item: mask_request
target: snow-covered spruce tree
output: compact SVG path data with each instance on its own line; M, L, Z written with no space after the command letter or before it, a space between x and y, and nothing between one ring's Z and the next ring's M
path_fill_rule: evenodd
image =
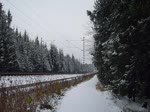
M34 66L34 68L33 72L41 72L43 70L42 63L40 55L42 55L41 52L40 43L38 38L37 36L34 43L33 41L33 45L32 48L33 46L32 50L32 54L31 52L32 58L31 59Z
M71 58L72 62L72 67L73 65L72 73L76 73L76 64L74 55L73 54Z
M51 45L50 51L52 66L51 64L52 71L53 73L57 73L59 70L59 59L58 50L56 46L52 44Z
M57 72L61 73L65 73L65 65L66 67L65 62L63 50L60 49L59 52L59 71Z
M2 5L0 2L0 71L3 72L11 71L16 70L18 69L18 65L16 60L16 56L15 43L14 45L15 41L15 36L13 31L14 30L10 28L11 20L12 22L12 17L10 13L10 12L9 10L7 16L4 11L2 9Z
M66 73L71 73L71 60L70 62L71 58L69 55L66 55L65 58L66 71Z
M90 18L93 23L93 28L95 32L94 38L95 40L94 51L93 56L94 54L94 62L96 66L99 71L99 78L103 83L112 85L114 92L119 93L123 95L127 95L128 93L129 98L142 97L150 97L150 92L149 94L150 88L150 69L149 71L150 58L149 54L150 50L150 32L149 34L150 26L150 1L148 0L110 0L96 0L94 8L95 8L92 12L88 11L87 12Z
M48 45L45 44L41 45L41 50L40 48L41 52L40 50L41 57L40 55L41 59L42 65L43 70L41 71L46 72L51 71L51 68L49 63L48 60L47 55L48 57L48 51L47 46Z
M16 34L16 40L17 40L15 44L16 44L16 45L17 59L19 67L19 71L23 72L26 71L27 71L25 66L26 66L25 58L25 54L24 50L25 52L25 47L23 46L25 46L23 37L21 33L18 34Z
M26 31L25 31L23 35L23 41L24 39L23 44L23 52L24 50L23 55L23 59L24 61L23 62L25 69L24 71L28 72L32 72L33 70L33 64L31 62L31 45L29 40L29 36Z
M116 36L114 27L111 22L112 22L113 17L114 19L113 15L111 15L112 12L116 12L115 11L112 6L113 2L113 0L97 0L95 3L95 10L92 12L88 11L88 15L90 15L91 19L93 22L94 23L94 27L93 27L96 33L94 36L95 41L95 45L94 46L95 50L93 54L94 54L94 62L97 67L97 68L99 71L99 79L103 82L107 84L110 84L112 80L113 77L114 79L114 75L111 75L111 72L115 73L117 69L117 66L113 65L112 64L110 60L115 57L116 57L116 53L117 54L114 48L115 48L114 44L115 42L117 47L117 38L114 37Z

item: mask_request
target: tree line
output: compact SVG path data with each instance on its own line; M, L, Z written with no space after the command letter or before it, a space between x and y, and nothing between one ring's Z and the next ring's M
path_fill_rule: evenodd
M92 27L95 33L93 37L95 41L93 54L94 58L94 62L99 72L98 74L99 80L105 84L111 85L111 87L115 93L118 93L122 95L128 95L128 97L133 99L134 101L136 97L147 99L150 99L150 1L148 0L96 0L93 11L86 11L92 21L93 25Z
M40 42L38 37L35 38L35 40L30 39L29 35L28 34L26 30L23 34L16 29L11 28L12 16L9 10L7 14L6 13L3 9L3 6L1 2L0 5L0 72L28 72L34 72L38 73L39 72L58 73L83 73L92 71L93 69L92 65L88 64L83 64L77 59L72 55L73 56L67 55L69 54L65 55L64 54L62 49L57 50L59 49L53 44L52 43L49 50L47 46L42 40L42 38Z

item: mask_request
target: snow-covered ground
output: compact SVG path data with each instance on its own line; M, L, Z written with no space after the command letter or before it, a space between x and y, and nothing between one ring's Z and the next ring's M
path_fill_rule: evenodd
M1 86L5 87L14 86L22 85L31 84L39 82L51 81L61 79L75 77L83 75L88 75L86 74L65 74L67 75L63 74L61 75L39 75L23 76L4 76L0 77L0 88Z
M57 111L58 112L122 112L129 107L130 107L130 110L134 110L134 112L149 112L145 110L147 109L142 108L141 105L138 104L123 98L122 99L118 99L112 95L112 93L108 91L101 91L96 89L96 85L98 82L98 80L96 76L94 76L91 80L80 84L69 91L66 94L62 100L62 102L60 106ZM125 111L128 112L133 112L131 111Z

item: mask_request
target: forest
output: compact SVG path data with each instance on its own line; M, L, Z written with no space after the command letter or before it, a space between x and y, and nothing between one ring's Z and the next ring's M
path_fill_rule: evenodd
M145 100L150 98L150 41L150 0L96 0L93 11L87 11L87 15L88 14L92 23L92 28L94 31L94 40L95 40L93 53L94 59L94 63L97 68L98 72L98 76L100 81L107 85L111 85L111 89L116 93L124 96L126 95L134 101L138 98L145 99Z
M87 0L85 1L81 0L75 1L65 0L65 2L60 0L53 1L45 0L44 2L40 0L14 0L4 0L0 5L0 112L72 112L150 112L150 0ZM59 48L59 43L52 43L56 40L64 43L65 41L72 42L69 47L64 45ZM28 28L29 25L34 26L42 25L46 30L48 27L48 32L41 28L36 30ZM52 40L50 45L43 40ZM75 52L77 49L72 50L68 50L68 48L78 48L77 52ZM82 60L75 57L80 55L84 59ZM87 31L87 35L83 34L85 29L91 31ZM89 22L87 27L82 24ZM22 18L26 23L22 24ZM86 52L91 50L90 55ZM51 34L54 33L54 38ZM39 35L34 37L35 34ZM40 23L44 21L46 23ZM91 54L93 58L91 59Z
M30 72L37 73L41 72L54 73L86 73L92 71L93 67L92 65L88 64L83 64L77 59L72 55L73 56L68 55L64 55L63 50L58 48L53 44L50 45L50 48L48 48L47 44L40 38L37 36L34 40L30 38L26 30L24 33L18 32L20 31L16 28L12 28L11 25L12 20L12 16L10 11L9 10L7 14L3 9L3 6L1 2L0 5L0 72L3 73L10 72L16 73L14 72L24 73L22 72L28 73L32 73Z

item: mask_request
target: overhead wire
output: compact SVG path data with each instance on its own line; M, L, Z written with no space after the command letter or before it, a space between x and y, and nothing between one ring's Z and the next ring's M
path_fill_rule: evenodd
M33 7L32 8L27 3L26 4L28 8L31 9L33 12L37 16L38 19L39 17L35 10L33 9ZM67 47L67 46L65 46L63 43L59 41L65 48L71 48L71 47ZM75 47L74 48L77 48L80 49L82 52L83 50L75 45L73 44ZM83 41L83 40L69 40L69 41ZM49 22L46 22L45 26L47 24L49 24ZM58 33L57 33L58 34ZM73 47L72 48L73 48Z
M33 11L35 15L39 18L39 16L35 10L34 11L33 7L30 7L26 2L26 4L28 7L29 8ZM68 40L71 41L84 41L82 40ZM51 24L50 25L48 21L47 21L45 25L49 24L50 26ZM65 46L67 48L71 48L66 46ZM56 31L55 32L58 34ZM62 45L62 42L61 43ZM77 48L77 47L76 46L76 48Z
M26 2L26 6L27 5L29 9L31 9L37 18L39 18L39 16L35 10L34 11L33 7L30 7ZM59 40L54 40L57 41L62 45L62 46L66 48L70 48L71 47L67 47L63 42ZM48 20L45 24L45 25L49 24ZM45 22L44 20L43 22ZM51 24L51 26L52 26L52 25ZM47 25L47 27L48 27L48 26ZM58 34L58 33L57 32L57 34Z
M16 9L19 13L22 14L23 16L26 17L28 20L32 21L32 23L33 23L34 21L30 19L30 17L24 14L21 10L18 9L15 5L10 2L9 0L6 0L6 1L9 5L12 6L14 9ZM18 16L16 17L20 18L20 20L22 20L24 25L25 23L31 27L35 29L39 28L40 31L43 30L40 27L37 27L38 26L34 27L32 26L33 24L30 24L26 20L23 20L24 19ZM35 25L35 24L34 25Z
M66 40L67 42L71 44L76 48L82 51L84 50L80 48L79 47L72 43L68 40Z
M36 22L36 25L39 25L40 26L40 28L43 27L45 30L49 34L49 31L46 29L46 27L43 27L42 25L36 21L33 20L32 18L31 18L27 15L24 12L17 8L14 4L11 3L9 0L6 0L9 4L12 5L16 10L19 11L22 15L24 15L25 17L34 23ZM74 44L72 42L69 41L83 41L83 40L67 40L69 44L70 43L70 45L74 46L74 48L76 48L82 51L84 50L78 47L79 47ZM36 15L37 18L39 18L38 14L36 13L36 11L33 10L33 8L32 8L28 5L26 4L29 9L31 9L34 15ZM71 47L67 47L67 46L65 46L65 44L63 44L63 42L61 42L60 40L56 40L59 41L60 44L62 44L63 47L65 47L65 48L71 48ZM43 29L42 30L40 29L41 31L43 31ZM46 25L46 24L45 24ZM72 48L73 48L73 47Z
M11 6L14 7L18 12L20 12L24 17L26 17L27 19L30 20L32 23L36 23L34 25L39 25L35 27L38 27L41 31L46 31L45 33L48 33L49 34L49 31L45 28L39 23L31 18L30 16L27 15L23 11L18 8L12 2L10 2L10 0L6 0L8 4L9 3ZM43 29L42 29L43 28ZM43 29L44 29L44 30Z
M65 46L65 44L62 41L56 40L59 41L60 44L63 45L63 47L70 49L70 48L77 48L80 49L81 51L84 51L78 47L76 46L76 47L68 47L68 46ZM39 15L36 13L37 12L26 3L27 7L32 10L32 12L35 14L35 16L37 16L37 18L39 18ZM71 40L71 41L81 41L81 40ZM46 24L49 24L49 22L46 22L46 24L45 24L46 25ZM58 34L58 33L57 33ZM70 41L70 40L69 40ZM83 41L83 40L82 41Z
M32 9L31 10L36 17L39 18L40 18L38 14L33 8L34 7L30 7L29 3L28 5L27 3L28 2L25 3L29 9ZM63 45L63 42L58 40L56 41L59 41L60 45L61 43L63 47L64 46L65 48L69 48L67 46L66 47L64 43ZM50 25L48 21L45 21L47 22L43 25L46 25L48 28L47 24L49 24ZM45 22L44 20L43 22ZM52 25L51 24L51 26L52 26ZM46 27L45 26L45 28L46 28ZM58 33L57 32L57 34L58 34Z

